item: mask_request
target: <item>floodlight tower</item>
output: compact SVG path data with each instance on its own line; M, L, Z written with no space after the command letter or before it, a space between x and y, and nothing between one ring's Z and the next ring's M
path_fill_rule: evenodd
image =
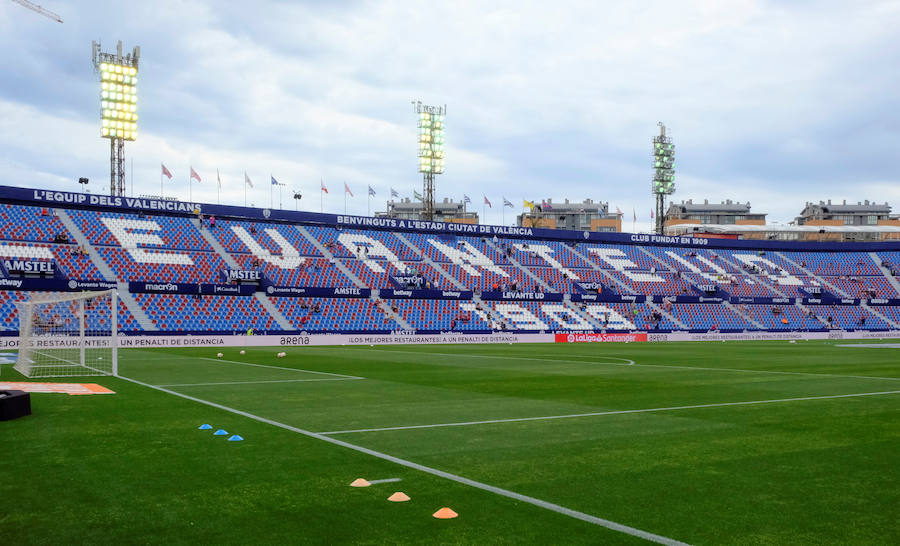
M675 192L674 173L674 160L675 148L671 138L666 136L666 126L661 122L657 122L660 129L660 134L652 139L653 147L654 175L652 183L652 192L656 198L656 213L655 232L663 235L664 228L663 223L665 212L665 196Z
M110 139L110 194L124 196L125 192L125 166L124 147L125 141L135 141L137 137L137 102L136 89L140 46L135 46L132 53L122 56L122 42L118 41L116 53L101 52L99 42L92 41L92 61L95 71L100 74L101 137Z
M434 215L434 175L444 173L444 120L447 110L447 106L428 106L419 101L412 101L417 115L418 141L419 172L423 173L423 215L425 219L432 220Z

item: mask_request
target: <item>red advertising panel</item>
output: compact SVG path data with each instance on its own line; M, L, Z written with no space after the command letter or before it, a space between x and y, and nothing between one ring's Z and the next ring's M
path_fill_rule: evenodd
M555 334L555 342L560 343L591 342L647 342L647 333L571 333L567 334L561 333Z

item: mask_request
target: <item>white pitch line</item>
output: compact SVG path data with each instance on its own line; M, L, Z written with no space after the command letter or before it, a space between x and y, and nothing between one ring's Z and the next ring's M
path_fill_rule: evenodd
M369 483L374 485L375 484L398 482L402 481L402 479L400 478L389 478L387 479L373 480L369 480Z
M188 358L213 361L216 362L237 364L258 367L270 368L275 369L316 374L352 379L364 379L366 378L341 374L309 370L285 367L275 366L244 362L205 357L183 357Z
M744 369L668 365L639 364L635 363L630 364L622 363L601 362L584 360L550 359L527 357L470 354L434 353L430 352L389 350L377 349L377 352L439 356L448 356L458 358L481 358L515 360L524 360L546 362L596 364L615 366L626 366L709 371L720 371L748 373L791 375L840 378L900 381L900 377L887 377L816 373L808 372L798 372ZM359 351L360 349L341 347L342 349ZM600 358L613 358L601 356Z
M276 380L243 381L231 382L215 382L205 383L183 384L170 384L156 385L162 387L183 387L206 386L231 385L261 384L276 383L314 382L337 381L342 381L359 380L363 378L343 377L337 377L333 378L298 379Z
M594 516L539 499L497 487L390 455L272 420L247 412L143 382L125 377L119 376L123 380L235 414L267 424L366 454L403 466L526 503L592 524L667 546L688 546L686 543L660 535Z
M735 402L716 403L695 405L610 411L574 414L486 420L475 421L403 426L363 429L318 432L318 434L325 435L388 431L431 428L468 426L475 425L530 421L562 419L614 415L671 411L731 406L753 405L844 398L885 395L900 394L900 390L891 391L805 397Z

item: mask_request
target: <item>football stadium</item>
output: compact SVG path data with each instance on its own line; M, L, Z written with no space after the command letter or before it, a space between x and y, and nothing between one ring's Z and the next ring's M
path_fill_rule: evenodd
M315 179L313 204L294 191L294 211L282 206L282 184L271 174L267 207L246 202L253 180L243 171L243 204L229 204L200 191L201 176L189 165L188 196L169 197L172 172L164 163L145 182L136 196L125 152L138 141L137 77L143 82L141 50L105 49L95 41L91 50L101 116L95 128L109 149L109 181L90 191L32 181L5 179L0 195L0 536L12 544L285 543L338 544L900 544L900 221L886 205L806 203L809 214L795 226L768 226L741 203L665 205L675 191L675 147L663 123L643 145L654 207L650 229L629 233L618 205L527 200L515 222L490 223L469 198L443 201L445 107L414 101L409 123L417 137L414 199L400 199L393 188L384 213L346 209L352 189L344 182L344 213L323 206L327 183ZM61 16L31 2L15 0L15 16L63 22ZM573 226L572 211L590 219Z

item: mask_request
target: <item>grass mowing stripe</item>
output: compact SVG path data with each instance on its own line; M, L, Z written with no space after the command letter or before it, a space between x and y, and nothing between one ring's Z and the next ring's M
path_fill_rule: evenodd
M460 358L484 358L514 360L523 360L565 363L598 364L616 366L628 366L695 370L710 371L722 371L748 373L791 375L838 378L863 379L896 381L900 381L900 378L892 377L863 376L840 374L826 374L822 373L743 369L708 367L702 367L656 364L618 363L602 362L586 360L550 359L527 357L470 354L462 353L456 354L413 351L403 351L378 349L379 352L406 354L415 354L437 356L446 356ZM360 351L360 349L342 347L339 349ZM612 358L610 357L600 356L600 358Z
M248 381L226 382L195 383L185 384L168 384L156 385L160 387L184 387L207 386L230 385L264 384L269 383L284 383L307 382L339 381L361 380L364 378L346 377L337 377L333 378L302 379L284 380L268 380Z
M515 418L464 422L404 426L364 429L333 431L319 432L316 434L327 435L402 430L477 425L484 424L562 419L572 418L669 411L718 407L791 402L884 395L900 394L900 390L892 391L817 396L780 399L720 403L626 410L618 410L577 414Z
M316 374L325 375L350 379L364 379L366 378L356 376L309 370L268 365L244 362L205 357L184 357L187 358L192 358L201 360L205 360L217 362L228 363L267 368L286 370Z
M656 543L668 546L689 546L683 542L571 509L533 497L528 496L480 482L363 447L299 428L234 408L122 376L117 376L122 379L149 388L225 411L313 438L369 455L410 468L499 495L526 503L589 523Z

